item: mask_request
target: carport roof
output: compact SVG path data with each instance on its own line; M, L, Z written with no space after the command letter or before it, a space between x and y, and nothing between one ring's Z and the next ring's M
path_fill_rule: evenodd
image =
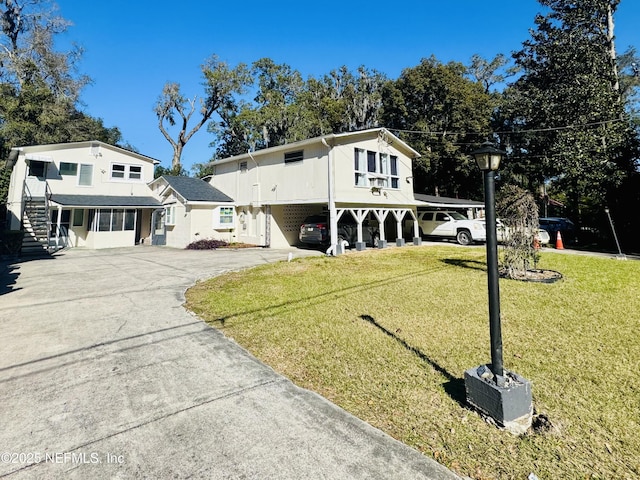
M50 200L62 206L69 207L94 208L121 208L125 207L132 208L159 208L163 205L155 198L148 196L119 196L95 195L51 194Z
M414 197L418 202L418 207L422 206L448 208L483 208L485 203L472 200L437 196L415 193Z

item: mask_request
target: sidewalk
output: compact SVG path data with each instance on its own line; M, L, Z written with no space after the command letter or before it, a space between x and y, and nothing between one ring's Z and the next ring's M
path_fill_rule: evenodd
M298 387L248 354L245 350L183 309L184 291L197 280L264 263L285 260L289 252L268 249L201 251L176 250L159 247L137 247L102 251L70 250L49 260L36 260L8 265L0 298L0 325L3 335L0 363L0 453L0 476L15 479L199 478L220 479L457 479L449 470L349 414L314 393ZM319 252L294 250L293 255L313 255Z

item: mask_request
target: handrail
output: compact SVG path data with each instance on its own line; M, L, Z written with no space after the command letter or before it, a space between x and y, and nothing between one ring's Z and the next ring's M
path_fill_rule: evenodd
M47 243L46 248L48 252L50 248L51 232L51 222L49 208L49 202L51 198L52 194L48 183L45 179L45 191L44 200L46 223L47 239ZM59 234L58 229L56 229L56 247L58 246Z

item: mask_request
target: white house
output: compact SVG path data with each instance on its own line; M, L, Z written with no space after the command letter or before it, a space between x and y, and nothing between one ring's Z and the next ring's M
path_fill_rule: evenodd
M383 127L362 131L328 135L239 155L213 162L214 172L209 181L214 187L235 201L237 215L235 239L240 242L279 248L297 244L301 222L311 214L329 213L332 249L340 250L337 237L337 221L344 215L352 215L358 224L358 248L365 248L362 239L362 224L367 217L378 221L380 232L380 245L385 246L388 240L403 244L402 223L407 220L414 220L414 237L419 237L415 213L418 204L413 195L412 161L419 157L419 153Z
M151 213L162 205L153 195L147 185L153 179L154 167L159 161L143 155L97 141L20 147L12 148L9 161L13 165L8 198L8 228L17 231L22 225L25 231L25 243L22 250L69 246L81 246L91 248L101 248L133 245L151 240Z
M149 184L151 191L161 202L164 208L164 212L156 212L153 217L152 228L152 239L154 245L164 245L181 248L198 239L214 238L231 242L235 240L236 223L235 206L234 200L218 190L202 179L197 178L174 176L162 176Z

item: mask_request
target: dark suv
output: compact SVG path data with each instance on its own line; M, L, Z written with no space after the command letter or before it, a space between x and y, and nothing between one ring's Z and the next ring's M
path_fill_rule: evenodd
M306 218L300 228L299 237L299 241L304 244L321 245L329 245L331 239L328 218L326 215L313 215ZM346 241L350 246L357 242L357 223L350 214L345 213L338 222L338 242ZM379 230L375 227L371 226L368 220L363 221L363 241L372 247L377 247L379 242Z

